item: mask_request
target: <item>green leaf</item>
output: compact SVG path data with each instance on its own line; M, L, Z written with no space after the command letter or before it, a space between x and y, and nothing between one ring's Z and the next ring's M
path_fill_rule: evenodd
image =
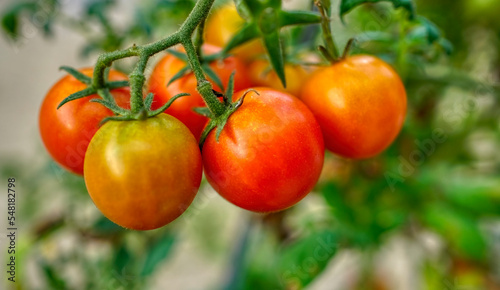
M331 17L332 5L331 0L320 0L321 6L323 6L325 8L326 14L329 17Z
M2 20L2 26L3 30L15 40L16 40L18 36L18 32L19 22L18 15L15 13L8 13L3 15Z
M469 180L457 181L453 182L449 181L441 185L444 189L445 195L447 199L454 204L475 214L480 215L487 215L500 216L500 191L497 189L500 188L500 181L484 179L474 180L467 179Z
M323 196L327 202L332 208L332 210L336 217L343 222L351 221L355 219L354 218L353 212L350 206L346 202L343 197L342 189L334 183L328 183L322 188L322 192Z
M150 92L151 93L148 93L144 101L144 105L147 110L150 110L154 99L154 94Z
M234 91L234 79L236 71L233 71L231 74L226 91L226 92L224 96L224 100L228 105L228 103L232 103L232 98Z
M252 12L247 4L245 0L234 0L237 12L244 20L249 21L252 19Z
M189 94L187 93L182 93L175 95L175 96L168 100L168 102L158 109L150 112L148 112L148 117L152 117L164 112L175 100L181 97L185 96L189 96Z
M127 110L120 107L114 102L111 102L107 100L97 98L95 99L91 99L90 102L98 103L104 106L112 111L117 114L122 115L127 115L128 113L128 111Z
M88 76L73 68L66 66L61 66L59 69L66 71L66 72L74 77L81 82L88 85L91 84L92 80L92 78Z
M106 235L111 235L119 233L125 231L125 229L119 226L103 216L101 216L92 226L92 231L99 234Z
M97 92L95 89L91 88L86 88L86 89L79 91L67 97L58 105L57 110L65 104L71 101L89 96L93 94L96 94Z
M465 212L459 211L445 204L433 204L424 209L422 213L422 219L429 227L438 233L451 245L451 249L457 254L461 256L479 261L485 260L487 253L487 248L485 240L480 230L476 219L466 214Z
M242 44L260 36L260 34L258 28L256 24L246 24L243 28L234 35L224 49L224 53L226 53L226 54L232 49Z
M286 88L286 80L285 76L284 63L283 54L281 46L279 31L275 31L274 33L268 34L264 36L263 40L270 59L270 63L280 79L284 87Z
M216 142L220 141L219 140L220 135L225 126L227 122L227 119L225 118L223 119L222 120L219 124L218 124L216 132Z
M90 15L95 15L100 16L98 15L103 15L104 11L116 4L116 0L102 0L98 1L87 1L87 13L90 17Z
M228 55L223 53L223 51L221 51L216 53L208 55L203 55L202 60L205 62L210 63L216 60L224 59L230 56Z
M174 244L175 240L175 236L168 231L163 229L163 233L159 236L157 240L147 247L148 251L147 252L145 261L141 272L141 276L148 276L154 272L156 268L163 260L167 258Z
M279 17L280 25L281 27L285 26L294 25L313 24L322 22L321 21L321 17L319 14L311 12L305 11L280 11L279 13Z
M453 52L454 48L452 43L448 40L444 38L440 38L437 43L443 49L447 55L451 55Z
M166 52L173 55L175 57L185 62L189 61L188 60L188 58L186 54L182 52L175 50L171 49L167 49Z
M108 82L106 83L107 88L111 90L114 89L123 87L127 87L131 85L130 84L129 81L125 80L123 81L114 81Z
M415 16L415 9L412 0L343 0L341 1L340 12L340 17L343 18L343 16L354 8L362 4L369 3L375 3L384 1L388 2L387 1L392 3L396 9L401 7L408 11L409 13L409 18L414 20Z
M319 44L318 49L323 57L330 63L334 63L336 60L330 53L327 48Z
M190 67L188 66L186 66L180 70L171 78L167 84L167 87L172 83L177 80L188 74L190 71Z
M57 270L47 263L43 261L44 262L40 262L40 265L47 281L51 287L49 288L56 289L66 289L66 283Z
M258 1L252 0L235 0L236 8L238 12L239 13L243 13L241 14L246 20L250 20L255 16L260 15L260 14L264 8L265 8L263 4Z
M211 118L212 118L212 114L208 107L196 107L192 110L199 114L206 117Z
M19 37L19 22L21 15L24 11L31 13L37 12L37 3L33 2L22 2L20 3L16 3L11 6L3 13L2 20L2 26L3 30L15 40Z
M212 121L214 120L212 119L205 128L202 133L202 134L200 138L199 145L201 151L203 148L204 143L210 132L217 126L216 122Z
M224 90L224 86L221 80L215 71L214 72L208 64L205 64L201 66L206 75L223 91Z
M117 273L122 274L124 271L127 265L130 261L131 260L131 256L129 252L124 244L122 244L118 249L115 254L113 266L115 269Z
M280 0L261 0L263 6L266 7L270 7L276 9L281 9L282 1Z
M130 116L126 115L124 116L113 116L104 118L99 124L100 127L104 125L106 122L111 121L127 121L136 120L136 119Z
M441 36L441 34L439 30L435 24L426 18L419 15L418 19L421 24L425 29L426 30L427 38L428 43L433 43L438 40Z
M325 269L329 262L335 255L339 247L337 235L331 231L326 230L320 232L312 233L288 246L282 250L279 261L279 270L282 281L285 285L285 289L301 289L310 283Z

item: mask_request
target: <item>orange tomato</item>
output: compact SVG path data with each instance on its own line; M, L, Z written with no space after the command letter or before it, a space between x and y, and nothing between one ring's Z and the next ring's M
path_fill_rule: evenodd
M304 68L299 65L285 64L285 76L287 84L287 88L284 88L276 72L273 70L268 61L264 60L254 60L249 67L249 73L251 82L253 86L263 86L272 88L280 91L287 92L297 97L299 96L303 83L307 77L308 73Z
M315 115L322 129L326 147L332 152L347 158L360 159L375 156L387 148L394 140L402 128L406 113L407 102L405 88L400 78L390 65L375 57L366 55L358 55L346 59L327 67L321 68L311 74L305 83L301 94L301 98Z
M47 150L53 159L60 165L66 169L76 174L83 175L83 170L84 158L89 142L99 128L99 124L104 118L113 116L113 112L100 104L88 101L97 98L101 98L97 95L93 95L72 101L57 109L60 102L70 95L86 88L86 85L70 75L67 75L54 84L45 97L40 109L39 120L39 129L42 140ZM124 108L129 108L130 93L129 88L121 88L110 91L118 105ZM110 70L109 76L109 80L114 81L129 79L126 75L115 70ZM84 74L91 77L93 73L93 68L86 68L79 70Z
M205 104L201 96L196 89L197 85L197 81L193 73L188 74L168 85L167 85L171 78L184 67L187 66L185 62L170 54L166 54L155 67L149 79L149 91L154 94L154 100L152 105L152 109L158 109L174 96L180 93L188 93L191 95L182 97L173 102L172 105L164 112L177 118L186 125L198 140L200 136L208 119L192 110L197 107L204 107ZM237 57L232 56L220 61L215 61L210 64L211 69L217 74L224 85L227 86L231 73L235 70L234 90L237 91L248 88L250 84L244 63ZM203 50L205 54L213 54L218 52L222 49L205 43ZM210 80L215 90L222 92L222 88L218 87L214 82Z
M238 13L234 4L228 4L217 9L208 17L205 29L205 42L211 44L221 47L225 47L238 30L244 25L244 19L242 19ZM257 56L264 53L265 49L260 39L255 39L231 50L231 53L246 61L252 60Z
M166 114L160 114L154 117L144 120L122 121L109 121L100 128L91 141L85 158L84 171L85 184L92 199L99 210L109 219L122 227L138 230L151 230L165 225L177 218L186 210L193 200L200 185L202 174L202 163L201 156L197 142L186 126L173 117Z

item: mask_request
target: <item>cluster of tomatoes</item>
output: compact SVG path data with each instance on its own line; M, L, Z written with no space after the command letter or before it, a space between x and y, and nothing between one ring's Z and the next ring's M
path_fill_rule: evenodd
M216 72L223 84L228 84L232 71L236 72L234 81L235 99L245 96L243 104L231 114L217 141L215 129L209 133L200 151L198 142L208 119L192 109L204 106L204 101L196 90L196 80L193 74L188 74L169 84L170 80L186 65L184 61L168 53L159 61L149 77L148 90L154 94L152 109L159 108L179 92L191 94L177 100L162 114L144 120L122 121L109 121L99 128L99 123L114 113L97 103L89 102L95 95L72 101L57 109L58 104L69 95L85 88L85 85L72 76L66 76L53 86L43 102L39 119L41 135L46 148L55 160L66 169L84 176L88 191L97 207L112 221L126 228L141 230L158 228L172 221L183 213L194 199L200 185L203 168L207 179L216 191L233 204L248 210L258 212L271 212L285 209L297 203L314 188L322 169L325 148L343 157L357 159L375 156L390 145L402 127L406 111L406 96L403 84L394 70L386 63L372 56L354 56L312 71L298 66L287 65L286 75L289 86L283 89L275 73L268 69L268 62L250 57L264 50L257 40L237 48L232 56L210 63L211 69ZM220 30L238 25L228 25L223 19L237 19L235 8L223 8L210 17L206 27L207 38L203 50L205 54L217 53L228 40L235 29ZM119 107L129 108L130 91L127 87L110 91ZM108 80L126 80L127 76L111 69ZM89 68L80 71L90 77L93 70ZM223 90L214 81L213 86L218 92Z

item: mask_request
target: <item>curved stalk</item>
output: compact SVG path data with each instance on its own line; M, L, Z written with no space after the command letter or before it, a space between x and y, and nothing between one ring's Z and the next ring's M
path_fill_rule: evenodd
M197 88L204 100L207 106L214 116L219 116L223 114L225 110L224 106L218 99L213 92L211 83L207 80L202 70L197 49L192 42L191 38L196 28L204 23L215 0L199 0L187 18L181 26L178 31L159 41L141 46L133 45L132 47L122 50L106 53L99 56L94 69L91 87L97 90L106 87L105 72L106 68L110 67L114 61L125 58L134 56L139 57L139 61L130 76L131 98L131 115L133 116L141 113L145 108L144 104L143 91L145 80L144 74L149 58L158 53L177 44L183 45L187 54L189 64L197 79ZM203 36L203 27L200 27L196 42L197 47L201 46L202 39L197 39Z

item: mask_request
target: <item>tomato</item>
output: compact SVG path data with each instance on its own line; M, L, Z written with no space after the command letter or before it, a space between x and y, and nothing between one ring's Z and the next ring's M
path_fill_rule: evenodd
M313 115L299 99L288 94L268 88L256 88L260 96L252 92L248 93L241 107L229 117L217 143L214 129L209 133L203 147L202 154L205 172L208 181L219 194L232 203L247 210L258 212L272 212L285 209L295 204L311 191L318 179L322 168L324 157L324 145L320 128ZM241 97L245 92L241 91L235 94L235 100Z
M344 157L356 159L367 158L377 155L388 147L394 140L402 128L406 113L407 102L405 88L397 73L385 62L373 56L360 55L348 58L330 66L319 69L310 75L303 88L301 98L313 113L322 129L326 148L334 153Z
M79 81L71 75L67 75L61 79L50 89L42 103L39 116L39 128L42 140L48 152L56 162L64 168L76 174L83 174L83 162L86 150L91 139L99 127L99 123L106 117L114 115L111 111L100 104L88 102L92 99L100 97L97 95L93 95L66 103L65 105L58 109L57 108L60 102L71 94L86 88L86 85ZM115 99L118 105L124 108L129 108L129 103L130 93L128 88L115 89L111 92ZM109 79L113 81L122 80L126 80L128 76L112 69L109 74ZM92 76L93 68L85 68L79 71L88 76Z
M188 93L191 95L177 99L165 112L175 117L185 124L191 131L196 138L199 138L204 127L208 120L207 118L196 113L192 110L197 107L204 107L205 104L201 96L196 90L197 84L195 76L191 73L175 81L167 86L169 80L187 64L171 54L166 54L155 67L151 75L149 82L149 91L154 94L153 109L159 108L174 96L180 93ZM235 83L234 87L235 91L244 89L250 86L244 63L236 57L229 57L221 61L216 61L210 64L213 71L217 74L224 85L228 83L231 73L235 70ZM203 45L204 53L209 54L220 52L220 48L210 45ZM222 92L222 89L212 82L214 89Z
M138 121L110 121L102 126L91 141L85 158L84 173L85 182L89 193L97 208L109 219L122 227L138 230L148 230L158 228L172 221L182 214L192 202L200 185L202 173L202 164L200 151L196 140L187 127L173 117L165 114L161 114L155 117Z
M213 13L209 15L205 28L205 42L220 47L225 47L236 33L240 30L244 23L244 19L242 19L238 13L234 4L228 4L216 9ZM255 39L233 49L230 52L235 55L246 61L250 61L259 55L265 53L265 48L260 39Z
M285 64L285 76L287 83L287 87L284 88L277 74L271 67L268 61L262 60L254 60L249 67L249 72L252 85L257 86L263 86L272 88L276 90L287 92L297 97L299 96L302 85L308 74L306 70L299 65Z

